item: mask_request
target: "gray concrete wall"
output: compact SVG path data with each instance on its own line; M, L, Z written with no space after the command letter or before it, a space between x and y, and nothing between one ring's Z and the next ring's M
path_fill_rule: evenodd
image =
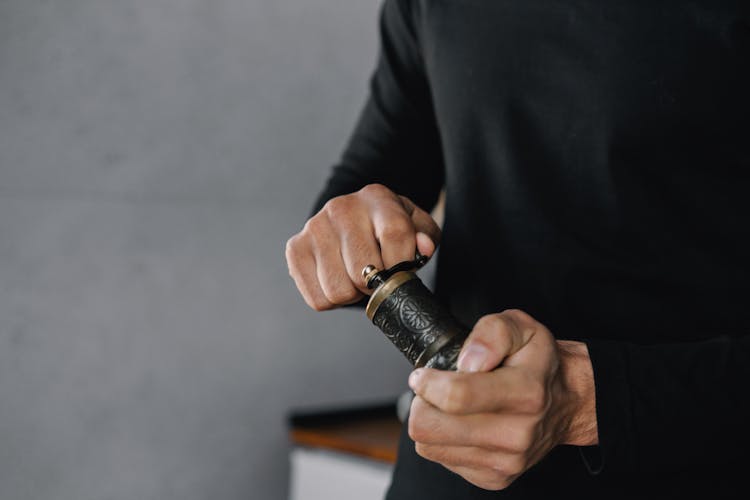
M377 0L0 0L0 500L275 499L287 496L288 450L284 417L290 408L361 403L397 395L404 389L408 366L360 312L313 313L306 308L289 278L283 256L284 241L300 227L320 185L343 146L362 103L376 51Z

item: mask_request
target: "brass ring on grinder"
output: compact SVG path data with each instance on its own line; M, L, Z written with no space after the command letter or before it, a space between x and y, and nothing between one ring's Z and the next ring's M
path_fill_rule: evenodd
M394 274L382 285L376 289L370 298L366 307L366 316L372 321L377 310L381 303L394 291L403 284L413 279L417 278L416 274L406 271L401 271Z

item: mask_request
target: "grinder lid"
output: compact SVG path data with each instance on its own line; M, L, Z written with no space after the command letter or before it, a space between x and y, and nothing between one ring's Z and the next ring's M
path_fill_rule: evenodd
M372 320L380 304L394 291L403 284L417 277L413 270L419 269L426 264L428 258L422 255L417 252L414 260L401 262L388 269L380 270L373 265L367 265L362 271L362 275L365 279L366 285L369 289L375 289L368 302L366 309L366 313L369 319Z
M391 276L377 287L368 301L366 308L366 316L372 321L377 310L383 301L402 285L407 282L418 278L415 273L408 271L398 271Z

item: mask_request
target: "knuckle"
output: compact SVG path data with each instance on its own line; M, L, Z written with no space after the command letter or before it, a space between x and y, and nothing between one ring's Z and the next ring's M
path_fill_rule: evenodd
M378 183L373 183L365 186L359 191L362 195L369 196L376 196L391 195L392 193L390 189L383 185Z
M515 333L521 335L525 332L526 333L542 334L546 332L550 338L552 338L551 333L540 323L527 313L519 309L509 309L502 313L508 320Z
M526 467L526 462L522 455L514 455L507 458L506 460L504 472L509 477L515 477L523 473Z
M420 397L416 397L412 405L408 422L408 432L409 436L413 441L425 443L430 442L434 439L439 430L437 422L431 421L425 417L424 408L425 404Z
M535 381L526 388L522 403L525 410L530 413L541 413L546 410L548 402L548 394L544 385L540 381Z
M516 320L513 314L506 311L497 314L497 327L502 330L506 332L510 332L514 329Z
M305 301L309 307L318 312L327 310L331 308L331 304L326 301L319 299L305 296Z
M492 469L497 475L497 480L507 481L509 485L513 478L521 474L525 468L525 461L520 455L503 455L497 458L496 458L492 465Z
M323 209L330 219L338 219L347 217L351 213L352 205L351 198L348 194L343 196L339 196L331 199L324 205Z
M299 235L295 235L288 239L285 245L285 256L288 263L295 260L299 253Z
M342 304L354 301L359 296L359 292L352 286L348 286L344 284L339 284L326 291L326 296L328 297L329 301L335 304Z
M310 250L309 243L304 234L298 233L288 239L285 245L285 256L288 263L295 263L304 257Z
M433 458L430 452L428 447L422 444L423 443L416 442L415 445L415 450L418 455L426 459L430 460Z
M493 314L484 316L478 320L470 336L475 340L483 343L487 346L491 346L497 351L503 351L511 341L512 337L512 332L510 323L508 319L499 314Z
M512 445L509 441L510 441L509 433L507 429L500 428L496 428L486 432L486 434L482 436L484 441L492 448L501 450L514 451Z
M504 473L500 472L495 474L494 477L489 478L482 482L481 487L487 490L494 491L498 491L506 489L512 482L508 478Z
M524 323L536 323L535 319L527 313L520 309L514 308L506 310L502 313L516 321Z
M518 429L506 436L503 444L504 448L516 453L524 453L529 449L533 440L533 433L530 429L522 428L523 429Z
M523 317L527 316L525 312L524 312L520 309L514 308L504 310L501 314L512 317Z
M321 280L321 286L326 299L334 304L342 304L352 301L358 296L359 292L354 286L345 270L339 267L322 269L323 276Z
M479 323L485 330L493 332L503 332L507 330L509 325L509 321L507 317L503 316L500 312L500 314L491 314L480 318Z
M461 379L450 382L446 387L446 389L441 401L441 406L447 413L458 413L465 409L471 400L471 393L469 384L464 379Z
M505 490L510 484L510 483L507 479L503 479L501 480L496 480L490 483L490 484L486 489L494 491L498 491Z
M381 229L381 238L385 240L401 240L405 237L411 235L413 232L413 227L411 222L401 217L394 217Z
M408 432L409 436L414 442L418 443L424 440L426 436L423 428L419 422L419 418L418 420L413 413L408 422Z
M307 235L314 235L318 234L323 231L323 226L324 224L320 213L307 220L302 230L302 234Z
M311 306L311 308L317 312L321 312L330 309L330 307L327 303L319 302L315 301Z

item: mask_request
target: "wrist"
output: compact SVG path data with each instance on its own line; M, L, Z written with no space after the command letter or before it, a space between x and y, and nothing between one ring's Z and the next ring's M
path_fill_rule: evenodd
M562 381L568 401L569 415L567 428L562 439L561 444L580 446L589 446L598 444L598 429L596 416L595 393L593 370L586 343L581 342L556 340L560 361L560 370Z

